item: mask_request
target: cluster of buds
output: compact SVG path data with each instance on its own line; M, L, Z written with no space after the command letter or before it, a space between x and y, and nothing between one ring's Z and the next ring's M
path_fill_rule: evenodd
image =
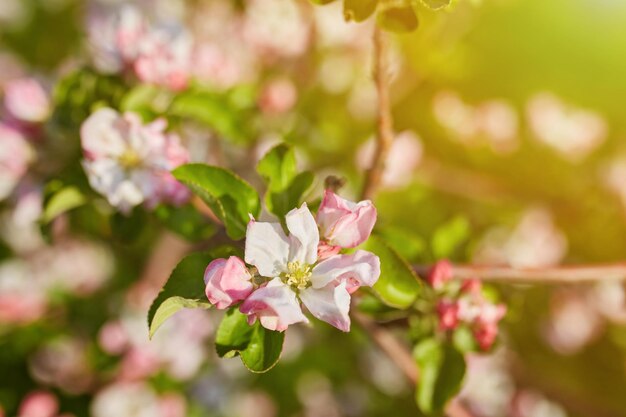
M217 309L224 309L239 304L239 310L248 316L248 320L251 325L258 319L262 326L270 330L283 331L291 324L308 321L301 308L300 301L313 316L347 332L350 328L349 314L351 295L361 286L373 286L380 276L380 259L372 253L362 250L356 250L350 253L340 253L347 248L354 248L368 239L376 220L376 209L369 200L355 203L346 200L327 190L315 219L306 204L289 212L286 216L285 223L290 235L285 234L280 223L258 222L252 218L248 225L245 246L245 261L234 256L227 259L217 259L211 262L206 269L204 277L207 298Z
M130 112L122 115L110 108L102 108L91 115L81 126L81 141L85 159L83 164L91 185L98 192L106 196L110 204L127 214L133 207L143 203L152 208L160 203L182 204L188 200L190 195L186 187L176 181L170 173L172 169L189 161L188 151L182 146L177 135L165 132L167 125L165 120L160 119L148 124L143 124L139 115Z
M455 330L461 325L465 325L470 328L479 347L483 350L489 350L497 338L498 332L498 323L506 315L506 306L502 304L495 304L489 301L483 294L481 281L475 279L471 279L460 282L453 280L453 267L448 261L444 260L436 263L429 273L428 281L439 297L437 304L437 313L439 321L439 329L444 332Z

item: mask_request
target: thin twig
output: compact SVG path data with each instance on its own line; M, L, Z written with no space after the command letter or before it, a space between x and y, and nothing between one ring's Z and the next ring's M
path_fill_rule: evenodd
M507 266L469 265L453 265L453 277L460 279L477 279L484 281L515 283L578 283L604 281L626 281L626 263L617 263L613 264L581 265L561 266L538 268L518 268ZM431 266L420 265L414 268L418 275L425 277Z
M376 86L378 101L378 127L375 150L371 167L367 172L362 192L362 199L368 199L372 198L376 192L381 182L384 171L386 160L394 138L393 125L389 89L389 72L386 64L387 56L387 44L383 33L380 28L375 27L373 38L374 47L373 62L373 76Z

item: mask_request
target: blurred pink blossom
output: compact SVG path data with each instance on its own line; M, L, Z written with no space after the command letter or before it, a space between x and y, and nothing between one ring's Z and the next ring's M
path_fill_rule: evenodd
M31 148L24 137L19 131L0 121L0 200L6 198L13 190L19 181L26 172L33 155Z
M109 203L124 213L128 213L135 206L145 202L150 208L163 201L178 203L183 202L188 195L181 189L184 185L174 182L169 171L188 160L188 155L176 135L165 133L166 123L160 119L149 124L143 124L138 115L132 113L120 114L110 108L103 108L91 115L81 126L81 139L85 157L84 166L93 188L107 197Z
M35 391L28 394L22 401L19 408L18 417L55 417L59 409L59 404L57 398L51 393L43 391Z
M259 100L259 106L263 112L273 114L279 114L287 112L293 107L296 102L297 96L297 91L293 83L289 80L285 78L270 81L262 90Z
M4 106L11 118L23 123L41 123L48 117L51 111L50 102L47 94L39 82L32 78L22 78L9 81L5 86L4 93Z

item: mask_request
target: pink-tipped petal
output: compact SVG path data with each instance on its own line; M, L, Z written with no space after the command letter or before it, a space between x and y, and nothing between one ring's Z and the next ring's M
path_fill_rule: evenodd
M283 283L279 278L275 278L265 286L260 288L255 291L244 301L240 307L240 311L244 314L258 318L262 326L269 330L278 331L283 331L287 329L289 325L301 322L308 322L308 319L303 314L295 294L291 288Z
M346 287L347 283L343 281L337 285L331 283L324 287L319 289L311 287L300 292L300 298L303 303L311 313L315 317L330 324L340 330L346 332L350 331L350 322L349 313L351 296Z
M351 254L341 255L336 255L326 259L313 268L311 277L312 287L318 289L324 287L332 282L338 283L345 281L348 292L352 293L361 286L374 286L380 275L380 259L369 251L358 250Z

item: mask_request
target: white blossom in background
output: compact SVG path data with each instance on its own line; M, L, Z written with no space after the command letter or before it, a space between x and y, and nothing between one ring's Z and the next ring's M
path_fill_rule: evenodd
M420 164L423 154L423 147L421 139L418 135L411 131L403 131L396 136L389 151L382 178L382 184L388 188L400 188L409 184L413 178L415 170ZM371 162L374 156L375 148L375 139L370 139L361 146L358 151L356 157L356 162L357 166L360 170L364 170L371 166Z
M152 208L160 202L170 202L174 204L184 203L190 197L185 187L174 180L170 173L172 169L188 161L188 153L180 143L178 136L165 132L166 122L160 119L148 124L143 124L138 115L131 113L120 114L110 108L103 108L92 114L81 126L81 140L85 158L83 164L91 185L95 190L107 197L110 204L125 213L130 212L132 208L143 203Z
M564 158L573 162L581 161L589 155L607 139L608 127L605 120L597 113L590 110L578 108L565 103L553 93L544 92L536 95L530 99L527 105L526 112L530 127L536 139L552 148Z
M524 213L519 222L514 228L500 226L490 229L480 241L473 257L474 263L508 265L515 267L533 267L537 268L555 265L561 261L567 252L567 240L565 236L555 225L551 215L547 210L539 208L533 208Z
M471 354L467 356L467 373L459 396L460 400L467 402L472 410L485 417L501 417L507 415L515 390L514 382L507 368L507 354L502 348L489 355Z
M100 331L99 342L103 349L110 354L122 356L119 378L128 381L134 381L146 378L161 370L165 370L173 377L180 380L186 380L194 376L207 357L206 340L213 331L213 326L208 316L202 310L182 310L165 323L151 341L145 328L145 317L143 312L125 312L119 320L107 323Z
M33 152L25 137L19 131L0 121L0 201L8 197L26 172L29 164L33 158Z
M515 151L519 146L519 120L517 113L511 104L504 100L498 99L487 100L476 105L467 104L456 91L439 91L433 98L433 112L436 120L451 134L451 138L465 145L478 145L482 143L488 144L493 151L500 154L507 154Z
M626 156L622 155L610 161L600 168L600 177L605 187L616 195L621 201L624 208L626 209L626 181L624 180L626 177Z
M251 44L258 48L266 54L282 57L293 57L303 54L309 42L310 23L309 23L297 2L290 0L251 0L247 2L243 25L244 37Z
M536 391L528 390L523 390L517 394L514 405L514 413L515 417L567 417L567 412L562 406L546 398L543 394Z
M154 390L144 383L114 383L99 391L95 396L91 405L91 415L94 417L110 417L114 416L127 417L165 417L159 404L159 398Z
M597 337L601 334L602 326L601 328L602 321L600 316L594 307L584 295L572 292L562 292L554 295L551 302L549 318L543 329L544 338L551 347L557 352L563 355L571 355L580 351Z

